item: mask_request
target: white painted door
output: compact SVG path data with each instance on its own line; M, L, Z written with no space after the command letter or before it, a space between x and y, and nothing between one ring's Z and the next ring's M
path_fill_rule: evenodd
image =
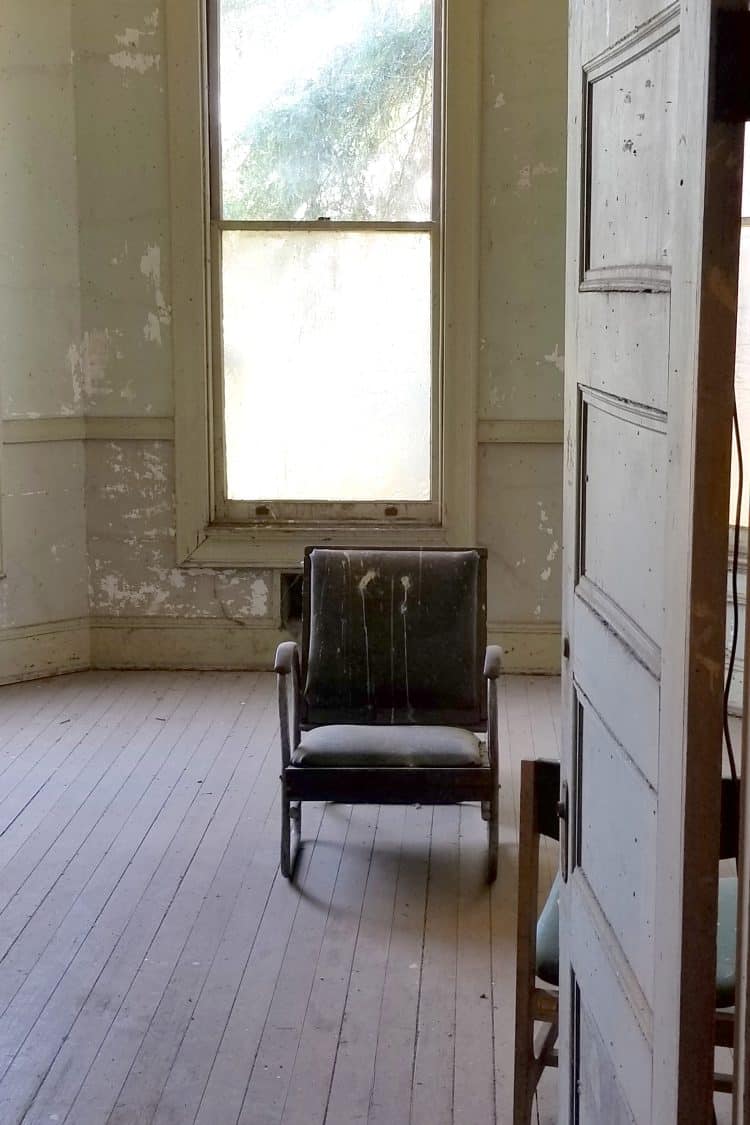
M562 773L568 788L568 877L561 900L560 1120L578 1125L701 1125L710 1121L722 687L730 440L739 212L740 126L716 123L712 109L710 44L717 8L710 0L690 0L665 6L657 0L570 0L565 497L565 735Z

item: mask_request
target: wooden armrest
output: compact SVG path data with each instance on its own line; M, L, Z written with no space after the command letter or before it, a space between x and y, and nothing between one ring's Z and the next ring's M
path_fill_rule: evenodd
M295 641L284 641L278 645L275 658L274 671L280 675L289 675L295 668L295 661L298 668L299 664L299 647Z
M300 670L299 647L294 641L286 641L279 644L276 654L274 668L277 676L282 764L285 769L289 765L292 752L296 749L300 741L299 704L300 686Z
M500 677L502 666L502 659L503 651L501 647L497 645L488 645L486 649L483 677L494 680Z

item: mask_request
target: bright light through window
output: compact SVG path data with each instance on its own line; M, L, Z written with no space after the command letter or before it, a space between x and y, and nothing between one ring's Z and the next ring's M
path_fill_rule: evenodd
M228 498L253 498L288 500L428 500L430 495L430 240L427 234L396 232L231 232L224 234L224 355Z
M220 121L214 126L214 153L220 153L221 168L213 174L214 283L220 291L221 362L226 501L352 502L433 501L436 493L435 428L437 413L435 278L439 276L439 156L433 143L435 0L218 0Z

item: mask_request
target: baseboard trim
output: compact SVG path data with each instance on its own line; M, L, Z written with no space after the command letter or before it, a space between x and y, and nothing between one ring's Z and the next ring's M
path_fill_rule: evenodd
M84 670L90 667L90 645L89 622L87 618L75 618L48 623L0 629L0 685Z
M561 629L559 624L515 623L496 623L488 623L488 642L502 646L504 651L503 662L503 671L509 673L531 673L551 675L559 675L561 670Z
M91 667L98 669L176 669L213 670L231 669L268 670L272 669L277 643L290 637L272 622L267 625L245 625L222 618L193 619L161 617L95 618L91 618Z
M113 617L80 618L0 630L0 684L88 669L227 669L270 670L278 643L290 636L274 623L245 625L221 618ZM503 669L509 673L560 674L560 627L555 625L489 623L488 640L504 648Z

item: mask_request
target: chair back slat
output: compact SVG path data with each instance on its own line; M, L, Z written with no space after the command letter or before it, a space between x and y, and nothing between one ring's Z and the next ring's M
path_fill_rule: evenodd
M740 792L740 779L722 778L721 801L720 846L720 859L728 859L737 858L739 853Z
M480 729L486 724L486 697L482 674L486 639L486 552L481 549L357 549L314 547L306 549L303 595L303 622L301 723L306 727L329 723L444 724Z
M539 759L534 761L534 786L536 826L539 833L544 836L554 840L559 840L560 832L560 824L558 814L558 804L560 797L560 763L555 760Z

